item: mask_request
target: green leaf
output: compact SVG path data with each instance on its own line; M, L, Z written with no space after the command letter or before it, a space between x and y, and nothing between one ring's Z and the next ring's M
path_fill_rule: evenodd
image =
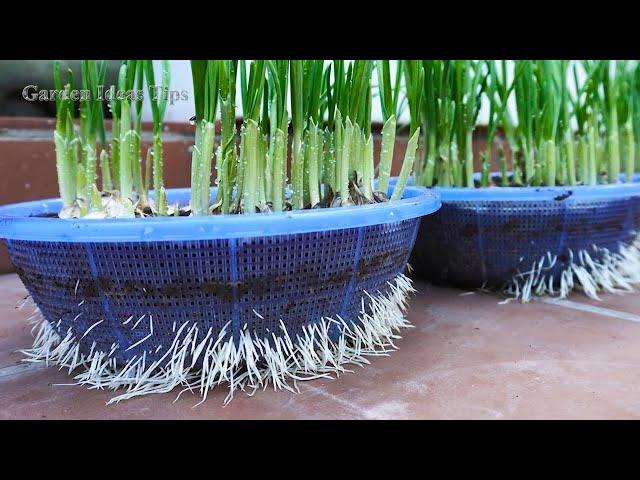
M204 118L205 100L205 81L207 66L207 60L191 60L192 77L194 93L194 100L196 123Z

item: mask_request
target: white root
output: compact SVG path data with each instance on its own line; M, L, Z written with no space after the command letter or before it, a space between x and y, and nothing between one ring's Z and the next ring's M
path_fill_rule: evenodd
M633 284L640 284L640 236L630 245L621 245L618 252L613 252L609 249L592 246L598 260L594 259L586 250L581 250L576 254L570 251L566 266L560 274L560 285L554 289L554 278L549 273L558 260L557 256L553 256L549 253L533 264L530 270L517 273L502 292L525 303L529 301L535 296L549 295L564 298L574 289L581 289L587 296L599 300L598 293L604 292L613 293L619 293L623 291L633 291Z
M338 314L333 318L325 317L314 323L305 326L293 339L281 320L278 334L271 332L267 338L259 338L244 325L234 343L229 331L230 323L226 324L216 337L211 330L200 333L197 325L184 322L175 333L173 342L156 361L150 361L146 356L147 351L133 357L125 364L118 364L112 355L120 346L112 343L110 352L96 350L94 342L89 355L82 354L75 334L70 327L63 338L41 315L40 321L35 327L33 348L23 351L28 362L42 362L72 371L81 369L74 377L76 383L92 388L116 390L122 388L126 389L106 403L110 404L141 395L169 392L178 386L184 387L178 395L188 390L199 395L206 401L208 391L222 384L227 384L229 390L224 403L229 404L238 389L251 396L259 389L287 390L298 393L297 381L328 377L349 371L344 365L364 366L370 362L366 357L387 355L398 347L394 343L401 328L413 327L405 317L408 294L415 292L410 279L401 274L389 283L389 293L364 294L358 323L345 322ZM336 340L332 340L330 332L336 325L341 328ZM126 350L131 349L149 338L150 334ZM156 352L161 347L153 345Z

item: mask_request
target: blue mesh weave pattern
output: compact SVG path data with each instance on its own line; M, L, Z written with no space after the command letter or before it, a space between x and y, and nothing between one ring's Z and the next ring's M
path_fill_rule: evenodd
M281 319L292 338L306 325L337 314L349 322L357 319L363 291L373 293L389 291L387 283L404 270L417 234L420 218L363 227L298 234L215 240L95 243L51 242L16 240L6 240L12 261L22 281L47 320L64 336L70 326L80 336L98 322L80 341L82 353L88 353L94 341L98 350L108 351L115 342L121 347L112 355L122 362L146 350L148 359L154 358L158 345L168 347L175 336L174 324L179 328L185 321L196 322L201 333L212 329L214 337L229 322L228 332L236 338L244 324L261 339L280 332ZM154 335L136 347L124 351L150 334L152 317Z
M558 257L558 262L549 272L557 281L569 258L569 250L575 253L585 249L593 258L599 258L595 246L617 252L621 244L630 244L640 232L640 196L585 198L575 198L568 202L557 199L534 201L503 200L449 201L443 194L441 211L423 218L415 247L409 262L419 275L437 282L444 281L470 288L485 286L499 287L511 280L514 274L528 270L548 252Z

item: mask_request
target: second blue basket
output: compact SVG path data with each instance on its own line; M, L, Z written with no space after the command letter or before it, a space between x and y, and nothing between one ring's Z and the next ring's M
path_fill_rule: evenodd
M611 284L611 290L635 278L633 272L615 271L629 267L621 264L621 254L634 255L640 230L640 176L636 176L635 182L610 185L566 187L493 187L481 189L457 188L433 188L441 195L443 207L439 212L423 220L410 262L417 274L437 282L445 282L468 288L487 287L506 288L513 293L522 294L522 287L528 287L527 295L536 289L540 292L564 291L581 278L573 278L572 267L579 269L578 276L584 272L587 292Z

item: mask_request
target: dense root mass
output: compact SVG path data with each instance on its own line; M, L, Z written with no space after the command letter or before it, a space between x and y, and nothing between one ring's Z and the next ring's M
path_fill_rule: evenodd
M564 298L575 288L582 290L589 297L597 299L600 292L617 293L623 291L632 291L634 284L640 283L640 236L629 246L621 246L619 252L613 252L605 248L600 248L594 245L592 250L598 255L590 255L585 249L575 254L570 251L567 265L561 273L559 286L554 284L554 276L549 274L558 261L558 257L548 254L533 264L532 268L528 271L516 274L511 282L504 290L506 294L519 299L524 303L530 301L533 296L555 295Z
M126 390L106 403L110 404L140 395L169 392L178 386L200 395L204 402L210 389L225 383L229 390L224 403L230 402L238 389L252 396L260 388L266 389L271 384L275 390L285 389L294 392L298 391L297 382L347 372L344 365L362 366L369 363L367 356L386 356L397 348L393 341L400 338L399 329L413 327L405 317L408 295L414 291L410 279L401 274L389 283L389 293L372 295L365 292L358 323L347 322L338 315L323 318L316 323L308 325L294 339L289 335L285 325L281 322L282 331L269 338L257 338L244 328L236 342L229 337L226 326L216 337L211 331L199 331L197 325L186 322L177 330L172 344L159 359L150 362L144 354L139 358L134 357L124 365L118 363L113 355L118 348L115 343L109 351L97 351L94 343L88 356L80 353L79 338L90 333L68 331L62 338L40 314L34 327L35 337L33 347L22 352L27 355L26 361L56 365L74 375L75 383L99 389ZM332 340L329 331L336 323L342 331L336 340Z

